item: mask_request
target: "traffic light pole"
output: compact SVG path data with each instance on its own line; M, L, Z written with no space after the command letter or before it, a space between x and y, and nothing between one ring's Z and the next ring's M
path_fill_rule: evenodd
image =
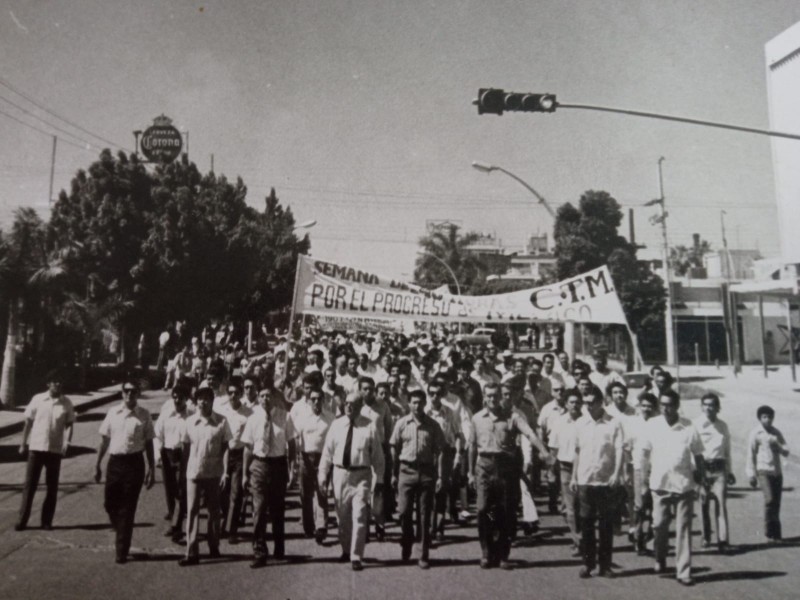
M800 134L795 134L747 127L717 122L643 111L616 108L587 104L565 103L557 102L556 109L567 108L590 110L653 118L672 121L713 127L774 137L781 137L791 139L800 140Z

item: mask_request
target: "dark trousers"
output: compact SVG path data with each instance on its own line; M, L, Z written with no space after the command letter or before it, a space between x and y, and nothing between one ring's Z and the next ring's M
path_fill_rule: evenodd
M145 469L143 453L111 455L108 461L106 477L104 506L116 535L116 557L123 560L127 557L130 548L135 516L139 495L144 481Z
M515 515L519 492L519 470L516 457L502 453L493 457L479 456L476 463L477 512L478 532L483 557L491 561L508 559L512 534L516 523Z
M304 532L307 536L313 536L317 528L326 530L326 524L319 514L321 510L323 516L327 511L327 494L319 490L317 478L318 468L321 458L321 453L309 453L303 452L301 456L300 469L300 491L302 524ZM317 507L315 512L315 502Z
M233 535L237 534L240 522L244 498L244 490L242 485L243 471L243 449L229 450L228 467L229 478L227 479L221 495L221 513L223 516L223 524L222 529Z
M782 539L782 535L780 517L780 511L782 495L783 479L782 473L777 475L762 473L758 473L757 478L764 496L764 510L765 532L766 537L772 539Z
M401 462L399 469L398 484L398 509L402 532L401 543L404 555L409 552L415 540L414 525L416 511L414 509L416 503L419 507L422 522L420 534L421 544L421 559L428 560L431 541L431 516L432 512L436 477L434 465L424 466L415 466Z
M393 470L393 460L389 444L387 442L383 447L385 465L384 470L383 491L383 507L384 523L392 519L392 516L396 508L395 495L391 492L392 488L391 482Z
M287 457L265 458L254 457L250 467L250 489L253 500L254 523L253 542L253 550L256 558L262 558L269 555L266 543L266 534L268 515L272 525L272 533L274 545L274 553L277 558L285 555L285 500L289 474Z
M590 570L599 565L600 570L608 570L611 566L612 561L613 531L614 519L618 497L614 487L606 486L595 486L581 485L578 489L580 512L581 536L584 564ZM597 522L597 535L595 528Z
M434 530L443 529L444 516L447 509L448 499L451 495L452 481L452 470L455 453L455 448L447 447L443 449L441 458L442 464L442 479L441 492L435 493L434 508Z
M181 449L162 448L160 451L162 476L163 481L168 514L172 516L174 513L175 506L182 494L180 484Z
M46 496L42 507L41 522L42 527L51 526L56 507L62 455L57 453L40 451L29 451L18 524L24 527L28 522L34 497L39 481L42 469L45 468Z

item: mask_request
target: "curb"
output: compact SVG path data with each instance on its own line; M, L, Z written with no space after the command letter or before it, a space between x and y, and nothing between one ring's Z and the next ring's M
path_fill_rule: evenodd
M114 391L98 391L96 396L87 398L79 403L73 402L74 409L76 414L80 414L109 402L121 399L121 392L118 390ZM22 412L17 412L20 416L18 421L0 425L0 438L8 436L22 431L24 427L24 417Z

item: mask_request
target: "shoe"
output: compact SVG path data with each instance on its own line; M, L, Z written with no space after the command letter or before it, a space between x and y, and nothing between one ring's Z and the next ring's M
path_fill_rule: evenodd
M52 524L48 524L50 523L46 524L42 524L41 526L41 529L47 531L51 531L53 528Z
M230 545L236 545L241 541L236 533L233 533L229 535L228 542Z
M361 571L363 570L363 566L360 560L355 560L351 562L351 567L353 571Z
M171 521L173 517L173 512L169 512L165 514L164 519L164 520Z
M464 510L462 510L459 514L459 518L463 521L464 521L468 520L471 516L471 515L468 511Z
M678 578L677 580L681 585L688 586L692 586L696 583L692 577L687 577L689 578Z
M487 558L481 558L480 563L480 568L483 569L490 569L491 567L491 563L489 559Z
M498 565L500 569L508 571L513 570L513 565L507 560L500 560Z
M582 553L581 549L577 546L573 546L572 549L571 553L571 557L581 557Z
M376 540L379 542L383 542L385 539L385 529L383 525L377 525L376 523L375 530Z
M730 549L729 543L727 542L719 542L718 545L718 552L723 555L727 554Z
M628 534L628 539L630 543L635 544L636 542L636 535L635 531L629 531Z
M665 562L663 561L657 561L654 565L653 572L656 574L660 574L665 572L666 568Z
M319 528L315 531L314 536L315 541L317 545L322 545L323 542L327 534L327 530Z
M218 548L210 550L209 555L210 558L215 559L221 558L221 554Z
M401 549L401 558L403 562L405 562L409 561L411 556L412 550L412 546L410 545L403 545Z
M350 560L350 555L348 552L344 552L340 555L339 560L339 562L349 562Z
M597 576L611 579L615 578L616 574L609 568L607 569L600 569Z
M440 528L436 533L435 537L436 541L441 542L445 540L444 531Z
M527 536L531 536L533 533L533 528L531 523L525 522L522 526L522 530L524 535Z
M181 567L193 566L198 565L200 561L198 557L185 557L180 559L178 563Z
M424 559L419 559L418 564L419 568L425 570L429 569L430 567L428 560Z
M265 557L260 557L253 559L250 564L250 568L253 569L265 567L267 563L267 558Z
M127 557L124 556L120 557L119 556L115 558L116 565L117 564L125 564L127 561Z
M539 530L539 522L538 520L531 523L530 524L531 534L536 534Z
M274 559L277 560L285 560L285 551L276 552L273 555Z
M27 526L26 525L21 523L18 523L14 525L14 530L17 531L21 531L25 530Z
M591 570L587 567L582 567L580 571L579 572L579 578L585 579L591 577Z
M701 547L705 549L711 547L711 541L707 539L703 539L701 543Z

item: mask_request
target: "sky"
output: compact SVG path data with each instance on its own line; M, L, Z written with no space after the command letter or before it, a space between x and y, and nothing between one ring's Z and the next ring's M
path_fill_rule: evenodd
M133 130L144 129L163 113L189 134L189 157L204 171L210 170L213 153L215 173L244 178L250 205L261 207L271 186L300 222L317 220L310 232L312 255L390 276L411 279L418 242L430 220L452 220L465 230L491 233L513 252L532 234L552 231L552 218L521 185L501 173L484 174L470 167L473 161L502 166L531 184L553 207L578 201L585 190L607 190L627 214L621 232L628 235L627 210L633 208L637 241L647 246L642 255L659 255L660 230L648 222L657 209L641 205L659 196L658 159L662 157L670 244L690 244L694 232L720 249L722 209L730 248L758 249L767 257L780 251L769 137L643 118L563 108L552 114L512 113L479 116L472 102L481 87L556 94L559 102L594 104L677 115L769 129L764 44L800 20L800 4L795 0L658 0L420 1L404 3L385 0L241 0L225 2L86 0L0 0L0 227L7 228L17 206L33 206L47 217L52 135L58 135L54 196L106 146L133 150Z

